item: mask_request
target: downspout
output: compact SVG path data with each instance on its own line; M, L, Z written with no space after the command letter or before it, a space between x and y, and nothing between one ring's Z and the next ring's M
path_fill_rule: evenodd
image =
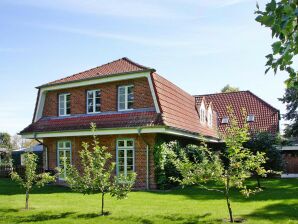
M138 128L138 136L141 137L141 138L146 145L146 189L149 190L150 188L150 184L149 180L150 182L149 173L149 143L146 141L141 133L141 129L143 128Z
M35 140L40 144L44 146L45 150L45 158L46 156L45 160L47 161L45 161L46 165L46 169L47 171L49 166L48 161L48 147L42 142L38 139L36 137L36 133L34 133L34 140Z

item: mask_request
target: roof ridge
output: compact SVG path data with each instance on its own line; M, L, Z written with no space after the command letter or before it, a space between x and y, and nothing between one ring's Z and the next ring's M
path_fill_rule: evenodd
M121 60L125 59L125 57L118 59L112 61L98 66L88 69L85 70L77 73L75 73L71 75L64 77L60 79L55 80L48 83L48 84L58 81L72 77L83 73L86 72L96 69L100 67L108 65L112 63L114 63Z
M124 57L118 60L122 60L121 59L128 61L127 62L131 63L140 68L145 69L153 69L149 67L147 67L145 66L140 64L133 61L127 57Z
M248 90L238 90L240 91L226 92L213 93L207 94L201 94L193 95L194 97L207 96L212 95L227 94L233 94L241 92L251 92Z
M227 94L225 95L232 94L241 93L245 92L250 94L258 99L268 106L275 110L279 112L279 110L261 98L249 90L241 90L239 91L227 92L221 93L223 92L217 93L206 94L200 95L194 95L194 97L199 97L210 96L214 95Z

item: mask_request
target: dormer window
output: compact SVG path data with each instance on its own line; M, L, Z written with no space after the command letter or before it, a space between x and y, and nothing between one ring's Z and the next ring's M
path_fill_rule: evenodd
M134 87L133 85L126 85L124 86L119 86L118 89L118 110L120 111L131 110L133 109L134 95L133 93Z
M223 117L221 123L224 124L228 124L229 122L229 118L227 117Z
M70 94L68 93L62 93L64 94L59 94L59 116L66 116L70 115Z
M254 122L255 117L253 116L255 115L251 114L247 116L247 122Z
M206 119L206 115L204 102L202 102L200 108L200 121L201 123L205 123Z
M87 112L88 114L95 113L99 113L101 109L100 95L100 90L90 90L88 91L87 92Z
M212 127L213 118L212 111L211 107L209 105L208 112L208 117L207 115L208 119L207 118L208 121L208 126L211 127Z

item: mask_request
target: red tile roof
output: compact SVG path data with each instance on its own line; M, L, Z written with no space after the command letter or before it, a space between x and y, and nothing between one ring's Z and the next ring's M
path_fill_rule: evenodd
M217 137L216 124L212 129L200 123L195 101L195 97L189 94L166 79L155 73L152 74L153 81L156 91L157 96L161 109L163 122L167 126L190 132L201 134L205 136Z
M160 114L156 114L156 112L151 111L149 112L136 112L118 113L108 114L86 115L75 115L67 117L57 117L53 118L45 117L34 123L25 128L21 133L40 132L56 131L75 130L85 130L90 129L90 123L92 122L96 124L97 128L119 128L142 127L146 127L157 126L162 125Z
M125 57L122 58L103 65L72 75L58 80L53 81L41 86L46 86L50 85L66 83L81 80L89 79L108 76L126 73L131 73L144 71L153 70L153 69L144 66L134 62L129 59Z
M115 128L138 127L158 126L162 125L183 131L218 138L217 128L218 124L220 132L224 132L226 125L221 124L221 118L227 115L226 107L230 105L233 107L238 117L240 117L240 108L245 107L249 114L255 114L255 122L250 123L251 128L257 130L262 130L274 132L278 131L279 111L248 91L243 91L230 93L210 94L198 96L192 96L166 79L154 72L155 70L138 64L126 58L120 59L100 66L62 79L51 82L45 85L50 85L59 84L81 80L104 77L112 75L146 71L151 72L151 75L161 113L162 114L158 114L154 111L135 111L127 113L118 113L108 114L104 113L96 115L74 115L69 117L43 118L24 129L22 133L50 131L76 130L89 129L90 122L95 122L98 128ZM198 111L202 98L205 102L206 108L212 103L213 115L213 127L210 128L205 124L200 123Z
M245 108L248 115L251 114L255 116L255 122L249 122L251 131L268 131L272 133L277 133L279 130L279 110L278 110L267 103L266 102L249 91L239 91L237 92L225 93L221 93L202 95L195 96L196 98L196 102L199 103L203 97L204 97L207 102L212 102L214 109L218 114L218 120L219 128L220 132L224 133L227 126L227 124L221 124L222 118L228 116L227 110L227 106L232 106L236 115L238 120L242 121L241 108Z

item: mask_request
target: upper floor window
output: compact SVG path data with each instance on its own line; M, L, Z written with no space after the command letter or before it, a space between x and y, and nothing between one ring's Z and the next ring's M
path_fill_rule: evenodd
M118 110L121 111L125 110L129 110L133 109L134 94L133 93L134 86L132 85L128 85L124 86L119 86L118 89Z
M229 120L229 118L227 117L223 117L222 120L222 122L220 123L224 124L228 124Z
M91 91L87 91L87 113L96 113L100 112L101 108L100 95L100 90L89 90Z
M208 126L211 127L212 127L213 118L211 106L210 108L209 106L208 111Z
M59 116L65 116L70 115L70 94L68 93L63 93L65 94L60 94L59 97Z
M247 121L249 122L253 122L255 118L253 114L249 114L247 117Z
M205 123L206 119L205 108L205 106L203 102L202 103L200 107L200 121L201 123Z

